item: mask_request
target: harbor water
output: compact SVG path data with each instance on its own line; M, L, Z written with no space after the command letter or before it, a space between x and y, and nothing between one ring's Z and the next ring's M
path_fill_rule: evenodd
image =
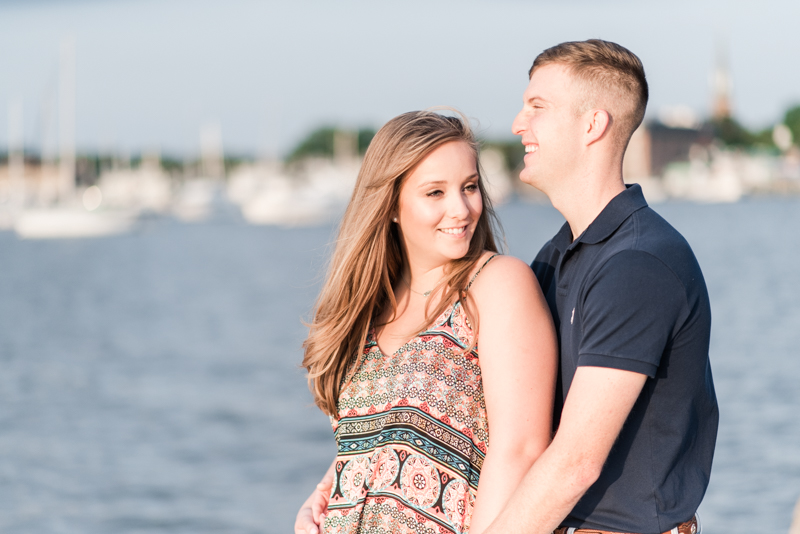
M159 218L145 222L131 234L95 239L24 241L9 232L0 232L0 533L291 533L295 512L333 458L335 450L329 422L313 405L300 364L306 319L320 285L334 226L289 229L251 226L233 219L190 225ZM800 327L800 199L756 198L732 204L708 205L668 202L654 207L690 241L704 271L713 307L711 358L721 413L720 428L711 484L700 510L705 534L787 533L794 504L800 495ZM563 221L552 207L515 201L499 209L511 254L529 261Z

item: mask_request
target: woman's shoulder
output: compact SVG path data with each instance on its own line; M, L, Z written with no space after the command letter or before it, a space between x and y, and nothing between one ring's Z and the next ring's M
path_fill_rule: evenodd
M514 295L519 292L526 293L534 288L538 283L532 270L524 261L512 256L486 251L477 262L469 291L475 298L480 300L481 296L493 295L506 297Z
M529 265L518 258L512 256L489 251L484 251L473 270L474 286L478 285L480 280L490 279L509 276L528 278L533 276L533 272Z

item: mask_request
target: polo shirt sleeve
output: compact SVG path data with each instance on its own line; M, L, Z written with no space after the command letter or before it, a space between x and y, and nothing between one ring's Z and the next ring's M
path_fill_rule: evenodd
M684 287L673 271L657 258L645 252L627 249L615 255L606 262L589 282L585 290L581 309L583 333L578 359L578 366L597 366L632 371L654 377L665 349L679 320L687 308Z

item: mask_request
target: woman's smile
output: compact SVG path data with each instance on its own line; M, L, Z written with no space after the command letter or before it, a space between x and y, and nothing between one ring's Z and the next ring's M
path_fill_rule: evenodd
M479 178L475 156L468 144L458 141L441 145L427 155L409 175L402 186L399 197L397 218L402 241L409 262L429 269L438 267L467 254L472 236L482 212L482 199L478 184Z
M460 226L462 227L448 228L441 228L438 230L446 234L458 237L462 237L466 232L467 226Z

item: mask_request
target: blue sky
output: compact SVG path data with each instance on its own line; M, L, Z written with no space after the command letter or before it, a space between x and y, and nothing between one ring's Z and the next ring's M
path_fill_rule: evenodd
M734 83L734 113L749 127L762 127L777 121L789 105L800 101L800 70L798 66L800 3L795 0L612 1L419 0L389 1L146 0L0 1L0 146L7 144L9 103L22 102L26 145L39 146L42 136L42 116L57 84L59 42L73 37L76 51L77 143L81 149L154 150L186 156L198 152L201 127L219 123L226 152L282 154L316 125L377 126L401 112L437 105L453 105L478 120L486 136L511 137L509 126L520 105L528 67L537 53L558 42L598 37L619 42L643 58L651 89L650 116L669 106L686 105L703 117L710 108L709 78L720 44L726 50Z

